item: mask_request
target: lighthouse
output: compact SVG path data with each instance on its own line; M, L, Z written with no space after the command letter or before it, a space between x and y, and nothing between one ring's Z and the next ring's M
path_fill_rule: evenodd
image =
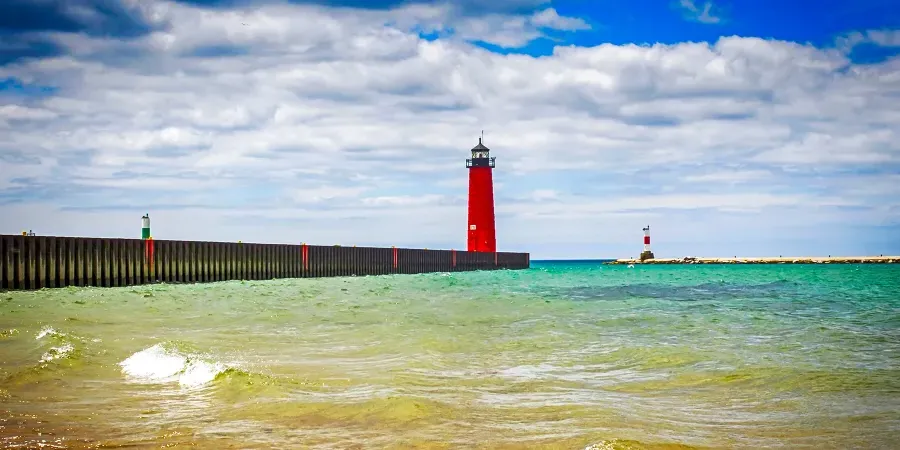
M643 251L640 256L640 260L643 261L647 259L654 259L654 256L651 250L650 243L650 229L649 225L643 228L644 236L644 240Z
M466 166L469 170L468 221L468 229L467 250L471 252L496 252L495 220L493 190L492 171L495 166L495 158L490 156L490 151L482 142L482 138L479 138L479 142L471 151L471 158L466 160Z
M149 214L145 214L142 218L142 240L146 240L149 239L150 235L150 221Z

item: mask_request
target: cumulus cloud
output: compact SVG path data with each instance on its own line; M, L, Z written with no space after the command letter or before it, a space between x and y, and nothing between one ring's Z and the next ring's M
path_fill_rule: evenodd
M26 227L40 233L133 236L142 213L151 212L155 236L172 238L451 247L465 245L467 157L481 130L498 163L495 175L500 248L535 251L535 257L617 256L640 244L641 226L653 220L661 237L676 244L656 254L694 253L718 227L741 227L746 248L761 249L771 236L815 220L825 225L817 233L900 225L895 179L900 165L900 115L895 105L900 92L900 59L862 66L854 64L842 50L750 37L723 37L713 42L643 45L557 46L550 56L491 53L480 42L517 48L543 36L545 30L578 31L589 27L582 19L562 16L548 6L517 13L498 10L475 14L442 4L406 3L385 9L335 8L314 3L271 2L236 8L198 6L189 2L135 1L151 31L125 39L77 30L45 30L40 37L62 49L56 56L17 61L0 66L0 79L12 79L23 86L53 87L51 95L0 96L0 233L15 233Z

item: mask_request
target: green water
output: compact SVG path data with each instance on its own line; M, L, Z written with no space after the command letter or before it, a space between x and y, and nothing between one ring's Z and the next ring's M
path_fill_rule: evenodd
M597 448L895 448L900 429L900 265L619 266L537 262L531 270L489 272L143 286L131 288L84 288L0 293L0 447L36 448L41 443L70 448L193 444L200 448Z

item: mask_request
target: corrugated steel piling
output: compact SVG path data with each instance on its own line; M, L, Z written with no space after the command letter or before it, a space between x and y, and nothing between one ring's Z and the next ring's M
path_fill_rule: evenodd
M156 240L149 236L141 239L121 239L17 235L0 235L0 290L28 290L74 286L118 287L162 282L169 283L196 283L233 280L262 280L276 278L297 278L405 274L507 269L526 269L530 267L530 255L526 253L498 252L472 252L452 250L332 246L215 242Z

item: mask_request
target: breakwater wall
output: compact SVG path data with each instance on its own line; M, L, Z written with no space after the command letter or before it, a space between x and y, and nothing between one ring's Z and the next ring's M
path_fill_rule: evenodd
M358 247L249 243L40 236L0 235L0 290L18 290L80 286L114 287L158 283L194 283L236 280L258 280L278 278L301 278L473 271L478 270L525 269L530 267L530 254L506 252L490 253L425 249Z
M872 256L850 257L832 257L760 257L708 258L692 257L661 259L649 259L643 260L631 258L612 261L607 263L615 265L646 264L759 264L893 264L900 263L900 256Z

